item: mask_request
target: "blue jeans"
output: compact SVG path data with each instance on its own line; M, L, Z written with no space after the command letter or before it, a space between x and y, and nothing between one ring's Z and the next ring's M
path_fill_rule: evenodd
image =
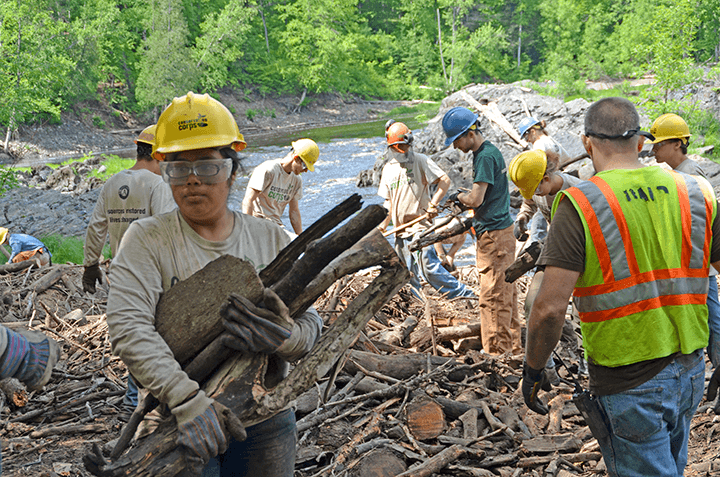
M688 442L691 420L704 393L704 374L705 368L702 349L691 354L678 357L650 380L627 391L598 398L608 418L610 435L598 441L610 476L682 476L687 462Z
M468 287L459 281L443 267L433 246L428 246L418 251L411 253L408 248L414 237L405 239L395 236L395 250L400 258L404 261L412 275L410 283L416 296L421 297L419 290L421 289L420 280L421 273L429 284L449 299L460 297L467 297L476 298L475 293Z
M137 385L132 377L132 375L128 373L127 384L127 389L125 395L123 399L123 404L128 406L137 407L138 403L138 389Z
M231 439L228 450L224 454L212 459L203 470L202 477L241 477L245 476L262 477L292 477L294 472L297 439L295 413L291 408L279 413L267 420L250 427L246 428L247 439L241 442Z
M541 242L546 238L548 229L548 224L544 216L539 211L535 213L530 222L530 235L527 244L531 244L535 242Z
M710 333L709 338L709 344L707 350L710 360L714 368L720 364L720 302L718 298L718 285L716 276L709 276L709 288L707 300L709 328Z

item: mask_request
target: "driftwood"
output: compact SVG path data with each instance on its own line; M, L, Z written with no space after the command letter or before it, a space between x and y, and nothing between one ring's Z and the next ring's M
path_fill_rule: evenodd
M7 378L0 381L0 391L6 398L8 403L9 403L15 407L25 407L28 402L28 394L25 385L15 378Z
M11 262L0 265L0 275L6 274L13 273L35 266L37 264L35 260L27 260L22 262L14 263Z
M408 245L409 250L412 252L416 251L428 246L442 241L454 236L467 232L472 226L472 217L461 218L459 222L450 227L439 232L435 232L419 238L415 240Z
M352 359L346 363L344 370L350 374L354 374L359 371L354 363L360 363L365 369L381 373L382 374L400 380L404 380L416 375L422 370L427 370L428 362L428 357L423 354L395 355L384 356L356 350L352 350L350 355ZM440 357L431 357L430 362L433 367L441 366L455 359Z
M465 91L461 91L460 94L463 99L471 106L484 115L490 120L494 122L519 145L524 149L528 147L528 142L522 139L517 131L507 120L498 108L497 103L490 101L483 101L483 103L476 100Z

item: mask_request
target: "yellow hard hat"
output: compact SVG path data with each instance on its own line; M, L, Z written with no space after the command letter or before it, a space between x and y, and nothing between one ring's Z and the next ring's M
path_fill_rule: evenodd
M311 139L304 138L296 141L292 142L292 146L295 153L298 156L302 159L309 171L314 172L314 165L319 156L319 149L316 143Z
M9 230L6 228L0 227L0 245L4 244L6 240Z
M691 135L687 123L678 115L672 113L668 113L662 115L655 120L650 129L650 133L656 138L653 140L647 139L645 144L655 144L668 139L681 139L683 143L687 144Z
M221 103L207 94L200 95L189 91L185 96L174 98L172 102L163 112L158 120L153 149L153 157L158 160L163 160L166 154L190 150L228 146L239 152L247 145L230 111Z
M139 142L149 144L154 146L155 142L155 136L157 125L152 125L147 127L141 132L136 140L134 140L135 144Z
M508 173L511 180L518 188L524 198L530 200L534 194L544 175L547 168L547 157L544 151L540 149L535 149L528 151L522 152L513 159L510 164Z

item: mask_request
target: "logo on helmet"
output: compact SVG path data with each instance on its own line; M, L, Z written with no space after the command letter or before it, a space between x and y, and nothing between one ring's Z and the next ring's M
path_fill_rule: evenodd
M191 119L178 122L178 130L182 131L185 130L191 130L197 127L205 127L209 126L207 117L206 115L198 114L198 117L195 119Z

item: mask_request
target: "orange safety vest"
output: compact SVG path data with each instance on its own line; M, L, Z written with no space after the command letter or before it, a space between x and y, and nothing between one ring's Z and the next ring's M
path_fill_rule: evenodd
M601 172L588 181L560 192L553 206L553 214L561 197L569 197L580 216L585 230L586 248L585 270L576 283L574 294L581 321L584 344L588 356L597 364L614 367L667 356L679 351L686 354L706 346L708 342L707 306L708 278L712 223L717 212L717 202L710 184L701 178L664 170L658 166L631 170L616 170Z

